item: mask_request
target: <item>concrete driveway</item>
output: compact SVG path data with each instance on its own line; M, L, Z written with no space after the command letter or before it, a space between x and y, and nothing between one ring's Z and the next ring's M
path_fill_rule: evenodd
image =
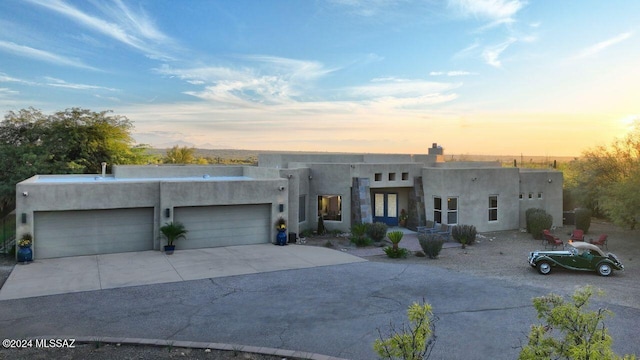
M30 264L17 264L0 291L0 300L12 299L86 291L202 279L322 266L367 261L358 257L324 248L291 245L282 247L269 244L260 244L176 251L172 256L158 251L148 251L36 260Z
M550 290L449 271L434 266L405 264L401 260L396 263L362 262L165 283L6 300L0 302L0 336L17 339L34 336L53 336L66 339L73 336L147 338L183 341L212 342L304 351L351 359L376 359L371 343L378 337L378 330L387 331L390 321L399 326L406 321L406 309L412 302L424 300L432 304L438 320L436 327L437 339L431 359L516 359L530 327L537 319L530 298L547 294ZM640 343L637 337L637 324L640 320L640 310L606 303L594 303L610 309L617 315L606 322L614 340L614 350L619 353L640 353ZM559 294L571 294L574 289L556 289ZM312 250L327 250L337 257L340 251L318 248ZM209 264L222 263L225 259L214 259Z

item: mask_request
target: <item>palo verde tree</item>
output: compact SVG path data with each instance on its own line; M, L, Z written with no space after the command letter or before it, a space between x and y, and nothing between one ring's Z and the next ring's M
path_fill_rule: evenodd
M594 292L592 287L588 286L575 291L570 302L555 294L534 298L533 303L539 317L544 323L532 326L528 338L528 344L520 351L519 360L557 359L576 360L594 360L635 359L635 356L628 356L621 357L615 354L611 348L613 341L604 324L606 318L614 314L610 311L602 308L592 311L588 309L589 301Z
M576 198L579 204L592 210L594 214L604 215L618 225L634 229L640 219L640 122L636 122L634 128L625 138L616 140L608 147L601 146L583 153L582 157L572 162L566 174L566 180L567 187Z
M111 114L111 111L94 112L86 109L73 108L47 115L36 109L31 108L8 112L0 125L0 187L0 208L12 208L15 201L15 184L36 174L100 173L101 163L116 164L141 164L151 161L151 157L147 155L145 146L135 146L130 133L133 127L132 123L124 116Z

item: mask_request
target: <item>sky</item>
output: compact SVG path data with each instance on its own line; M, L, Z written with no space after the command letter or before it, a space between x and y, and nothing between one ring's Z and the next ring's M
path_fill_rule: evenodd
M134 141L160 148L176 145L210 148L262 150L422 154L436 142L449 154L575 156L626 135L640 116L640 1L601 0L267 0L140 0L1 0L0 5L0 113L32 107L50 113L78 106L96 111L111 110L132 120Z

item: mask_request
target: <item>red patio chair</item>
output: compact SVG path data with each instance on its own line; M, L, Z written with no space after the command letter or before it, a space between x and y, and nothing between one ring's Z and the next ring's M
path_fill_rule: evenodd
M562 240L558 237L552 234L551 234L549 230L543 230L543 237L545 241L545 248L546 250L547 246L551 246L553 251L556 247L561 246L564 250L564 244Z
M598 240L590 240L590 243L598 246L601 248L606 248L608 251L608 244L607 246L608 239L608 235L606 234L601 234Z
M579 229L574 229L571 235L571 240L574 241L584 241L584 231Z

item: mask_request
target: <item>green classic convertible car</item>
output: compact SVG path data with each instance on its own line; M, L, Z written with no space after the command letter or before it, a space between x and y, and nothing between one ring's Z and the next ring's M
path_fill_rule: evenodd
M615 270L623 270L624 267L615 255L611 253L605 254L601 249L594 245L582 242L569 242L565 250L559 251L534 251L529 253L529 263L532 267L536 268L540 274L546 275L550 273L553 267L558 266L571 270L590 271L596 271L602 276L609 276Z

